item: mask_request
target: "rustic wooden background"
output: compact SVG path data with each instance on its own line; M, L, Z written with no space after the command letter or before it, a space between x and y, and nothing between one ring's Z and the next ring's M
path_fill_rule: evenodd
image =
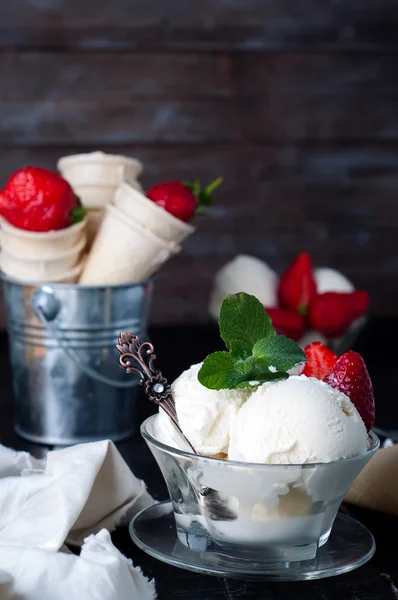
M311 251L317 265L331 265L345 272L356 284L371 291L375 314L398 313L398 1L392 0L112 0L0 0L0 85L0 178L3 183L10 172L28 163L53 167L59 155L96 149L138 156L145 164L144 186L165 179L200 177L204 182L222 174L226 180L211 218L201 220L196 235L186 243L185 251L168 265L158 279L152 319L157 322L205 321L211 277L216 269L240 251L259 256L281 271L299 250Z

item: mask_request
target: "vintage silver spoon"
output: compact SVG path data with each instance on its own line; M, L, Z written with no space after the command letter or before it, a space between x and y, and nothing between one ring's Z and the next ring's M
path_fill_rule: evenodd
M143 386L145 393L149 399L154 402L164 410L172 420L181 435L195 454L200 455L184 434L179 425L174 400L171 393L171 388L167 380L162 374L160 370L155 367L154 363L156 356L154 353L154 346L149 342L140 340L140 338L129 333L121 333L118 344L116 346L120 353L119 362L120 366L124 369L127 374L138 373L140 379L139 383Z
M140 381L148 398L162 408L169 416L185 441L196 455L201 455L192 445L182 431L179 425L174 400L171 393L170 385L159 369L155 367L154 362L156 358L153 345L149 342L140 340L140 338L129 333L120 333L119 342L116 346L120 353L119 364L127 374L138 373ZM230 510L225 501L216 490L203 486L198 491L202 498L201 502L209 518L217 520L235 520L238 516Z

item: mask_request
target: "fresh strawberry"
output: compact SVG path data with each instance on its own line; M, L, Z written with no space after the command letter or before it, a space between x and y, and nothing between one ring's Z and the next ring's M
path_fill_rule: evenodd
M212 192L223 182L222 178L218 178L206 187L202 189L198 181L191 184L175 181L162 183L154 186L147 192L146 196L154 202L177 218L185 222L189 222L197 212L198 213L201 206L212 204Z
M279 308L266 308L264 309L271 319L274 327L280 335L282 334L297 341L301 338L304 333L305 327L304 319L299 314Z
M369 296L366 291L359 290L349 293L345 293L329 292L317 295L311 300L308 317L311 328L323 333L327 337L331 338L341 336L349 325L368 310L369 306Z
M0 193L0 214L13 225L21 229L40 232L63 229L81 220L84 216L84 209L68 182L57 173L38 167L25 167L12 175L4 188Z
M338 358L336 354L325 345L318 341L312 343L305 347L304 351L308 359L304 366L302 373L308 377L313 377L318 379L322 379L331 372Z
M309 304L316 293L316 285L312 271L312 264L311 257L306 253L300 253L286 271L282 275L279 282L278 292L280 303L282 307L299 313L304 316L307 314Z
M375 420L375 411L373 387L364 361L360 354L353 351L348 351L339 358L335 364L332 371L322 380L332 387L337 389L347 395L355 406L363 420L368 432L372 427Z

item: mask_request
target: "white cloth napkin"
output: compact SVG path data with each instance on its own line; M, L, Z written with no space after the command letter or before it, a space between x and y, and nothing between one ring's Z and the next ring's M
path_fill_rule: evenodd
M85 600L151 600L156 597L153 583L149 582L138 569L113 546L109 533L122 519L129 520L136 512L154 503L143 483L134 476L112 442L102 441L78 445L50 452L44 460L38 460L24 452L16 452L0 445L0 600L67 600L74 595ZM79 557L59 551L66 541L73 544L84 543Z

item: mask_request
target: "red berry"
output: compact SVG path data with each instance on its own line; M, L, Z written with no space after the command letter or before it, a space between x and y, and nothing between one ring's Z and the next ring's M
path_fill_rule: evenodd
M180 220L187 222L191 220L196 211L197 205L197 201L193 193L185 186L180 182L174 181L160 184L153 186L146 194L148 198Z
M310 344L304 349L304 351L308 359L304 366L302 373L308 377L314 377L318 379L322 379L331 372L338 358L336 354L325 345L318 341Z
M303 318L299 314L278 308L266 308L264 309L271 319L274 327L279 334L282 334L297 341L301 338L305 330L305 323Z
M13 225L21 229L44 232L66 228L74 222L74 211L80 209L80 218L84 217L79 200L66 180L56 173L39 167L26 167L12 174L4 189L0 193L0 214Z
M312 264L311 257L306 253L300 253L286 271L282 275L279 282L278 292L280 303L282 307L299 313L302 315L307 315L308 306L311 300L316 293L316 286L312 271Z
M360 354L353 351L348 351L339 358L334 366L332 371L323 379L327 384L347 395L358 411L364 422L367 432L371 429L375 420L375 409L373 387L364 361Z
M191 220L195 214L199 214L201 207L210 205L213 201L212 194L217 187L223 182L223 178L219 177L202 189L200 183L197 179L192 183L183 183L176 181L159 184L151 188L147 193L147 197L176 217L183 221L187 222Z
M315 296L310 303L308 317L311 328L322 333L327 337L331 338L341 336L349 325L368 310L369 306L369 297L366 291L359 290L349 293L345 293L329 292Z

